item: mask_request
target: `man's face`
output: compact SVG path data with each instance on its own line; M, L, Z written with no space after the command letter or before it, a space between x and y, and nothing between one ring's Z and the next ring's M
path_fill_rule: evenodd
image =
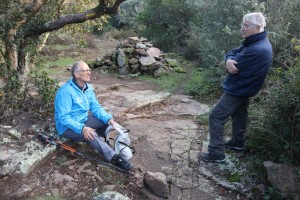
M250 37L248 36L254 35L259 33L260 27L256 25L254 25L247 21L243 21L242 26L241 24L241 28L240 30L243 38Z
M81 83L85 83L90 81L91 72L89 66L85 63L81 63L79 69L75 72L75 76L76 76L78 82Z

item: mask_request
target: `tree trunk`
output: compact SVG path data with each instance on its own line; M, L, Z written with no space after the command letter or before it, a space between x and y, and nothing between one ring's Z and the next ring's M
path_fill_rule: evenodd
M7 32L7 39L5 42L5 58L7 65L8 66L6 66L8 70L13 69L17 69L18 63L17 51L17 47L15 43L15 39L16 29L9 29Z

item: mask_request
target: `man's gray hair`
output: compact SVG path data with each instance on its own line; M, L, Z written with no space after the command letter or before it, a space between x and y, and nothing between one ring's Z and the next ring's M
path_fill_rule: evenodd
M80 70L80 64L84 61L78 61L74 63L71 69L71 73L72 77L75 77L74 73Z
M263 31L266 26L266 19L262 13L260 12L253 12L255 13L250 13L246 14L243 18L243 21L246 21L251 23L252 25L259 26L261 31Z

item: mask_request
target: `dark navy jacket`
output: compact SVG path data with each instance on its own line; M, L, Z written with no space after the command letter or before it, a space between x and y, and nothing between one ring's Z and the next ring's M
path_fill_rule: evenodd
M244 41L241 46L228 52L225 56L225 62L229 59L234 60L238 63L235 66L239 69L238 73L234 74L228 74L223 84L224 93L240 97L250 97L256 95L262 87L270 66L272 61L272 48L267 36L266 30L258 34L247 37Z

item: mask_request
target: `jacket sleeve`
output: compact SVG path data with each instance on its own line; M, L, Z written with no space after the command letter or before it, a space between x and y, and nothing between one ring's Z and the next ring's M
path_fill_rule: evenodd
M239 70L239 73L243 76L247 77L254 73L257 70L259 70L259 67L262 65L258 64L264 59L264 53L256 49L250 48L238 54L237 53L235 61L237 62L236 66Z
M226 54L224 58L225 63L228 59L235 60L236 60L236 58L237 54L241 52L242 51L244 47L242 46L239 47L234 49L233 49L227 53Z
M94 116L102 121L106 124L108 124L108 121L114 117L112 115L107 113L106 111L98 101L95 95L94 89L93 91L92 89L90 96L89 94L90 106L90 110L94 115Z
M71 117L72 105L72 97L70 93L66 90L59 90L55 98L55 108L56 120L62 125L74 131L76 133L81 135L82 129L84 127L84 123L81 123L76 121Z

